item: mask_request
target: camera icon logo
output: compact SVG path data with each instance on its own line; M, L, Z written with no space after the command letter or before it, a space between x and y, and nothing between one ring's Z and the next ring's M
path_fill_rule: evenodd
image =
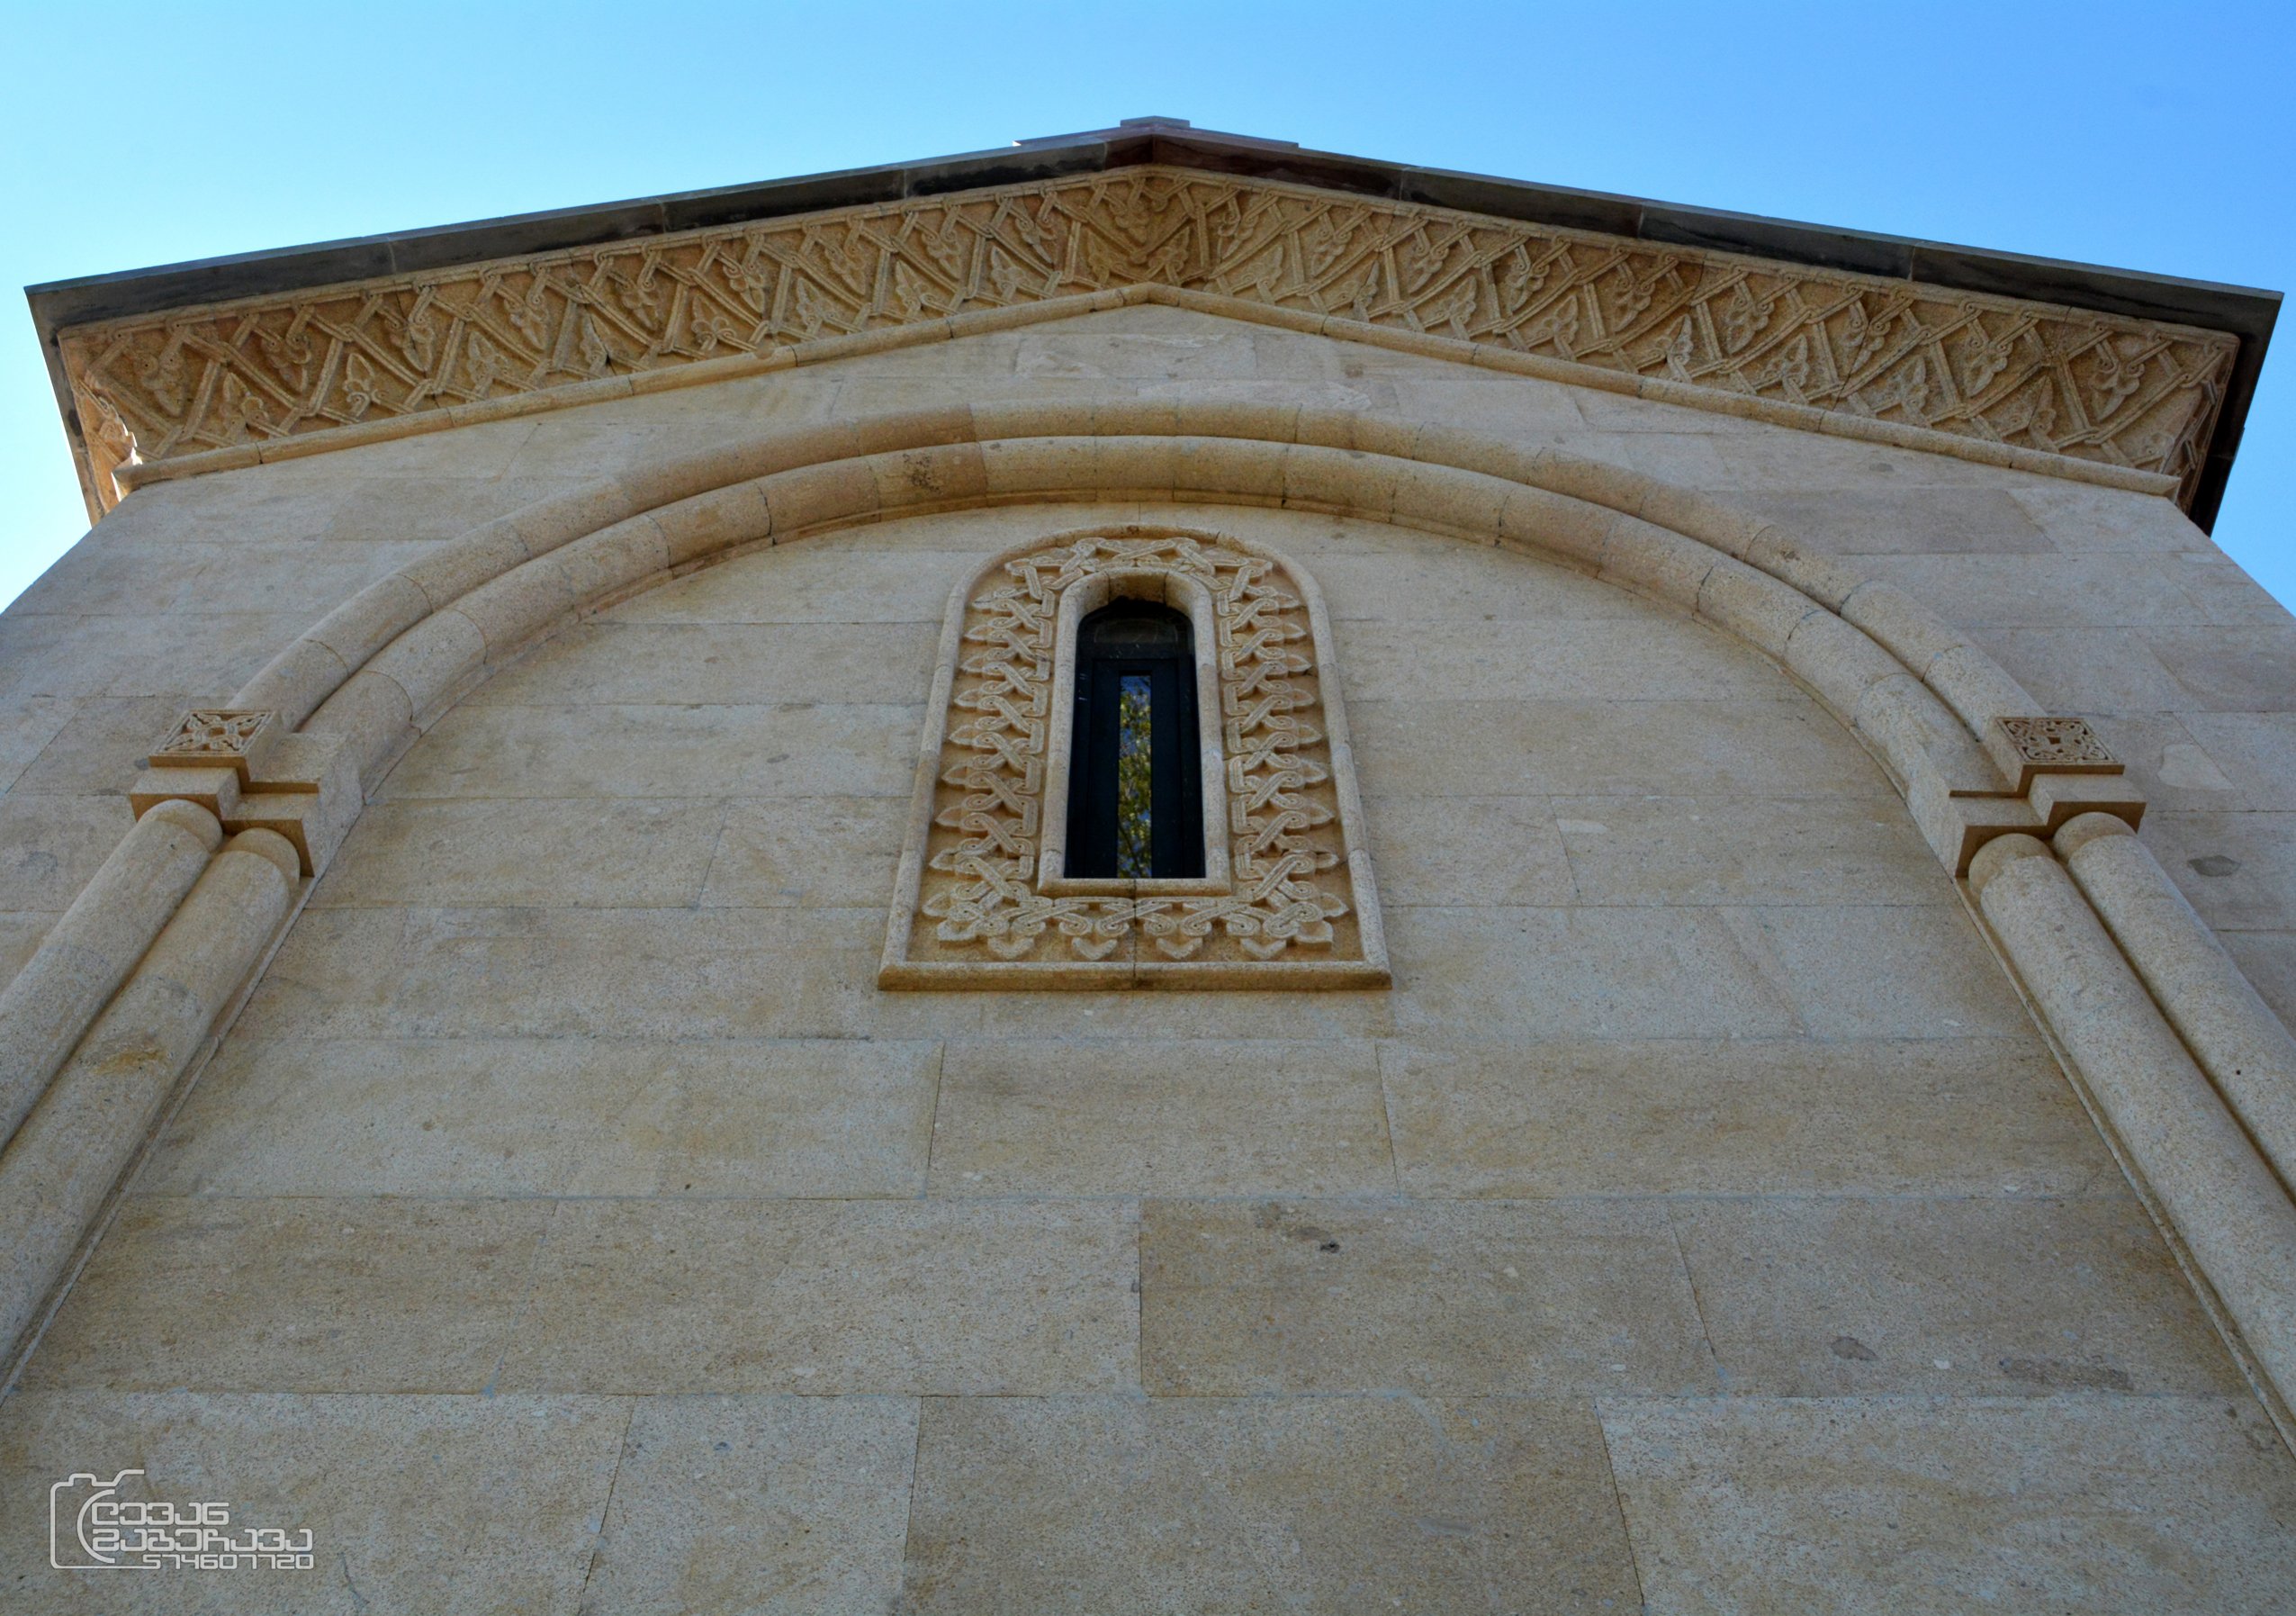
M144 1475L140 1467L122 1470L106 1482L89 1473L77 1473L50 1486L50 1564L57 1569L145 1568L123 1557L118 1518L117 1493L129 1478Z

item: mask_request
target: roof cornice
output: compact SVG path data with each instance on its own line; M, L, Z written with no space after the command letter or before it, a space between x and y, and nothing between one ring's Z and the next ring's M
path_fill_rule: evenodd
M29 302L94 509L101 470L90 461L60 339L66 330L99 322L146 320L214 305L661 237L1154 166L1473 214L1545 230L1584 231L1696 253L1724 253L1816 270L1827 279L1847 275L2117 317L2225 334L2237 344L2213 387L2212 418L2183 479L2187 507L2204 527L2214 518L2281 300L2273 293L1307 150L1288 143L1195 130L1175 119L1133 119L1114 129L1029 140L995 150L267 251L53 283L28 289Z

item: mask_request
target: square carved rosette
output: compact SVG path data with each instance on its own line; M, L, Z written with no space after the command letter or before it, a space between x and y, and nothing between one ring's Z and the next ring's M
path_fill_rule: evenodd
M275 711L196 708L184 713L146 761L153 768L227 768L234 771L243 786L268 758L284 729Z
M1380 987L1391 980L1326 613L1312 581L1292 562L1225 534L1130 525L1058 534L996 556L951 593L878 985L900 989ZM1047 828L1065 823L1068 727L1062 668L1085 602L1148 599L1188 610L1197 625L1206 702L1201 741L1220 788L1206 794L1207 873L1202 880L1064 880L1048 850Z
M2124 768L2084 719L2069 717L1998 717L1988 726L1985 739L1989 753L2019 795L2030 791L2035 777L2042 773L2120 775Z

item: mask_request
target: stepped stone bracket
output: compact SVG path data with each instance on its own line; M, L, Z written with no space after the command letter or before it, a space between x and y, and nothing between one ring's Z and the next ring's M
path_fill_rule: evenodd
M1983 731L1984 748L2009 789L1951 790L1941 807L1958 835L1955 873L1967 874L1977 852L1994 837L2015 834L2048 837L2082 814L2104 813L2124 821L2133 830L2140 825L2147 802L2141 790L2125 776L2124 766L2083 718L2057 716L2013 716L1992 718Z
M306 877L320 873L356 817L363 799L356 761L336 737L291 732L275 710L203 707L185 712L150 754L130 792L131 807L139 818L167 801L191 801L216 817L227 832L268 829L295 847Z

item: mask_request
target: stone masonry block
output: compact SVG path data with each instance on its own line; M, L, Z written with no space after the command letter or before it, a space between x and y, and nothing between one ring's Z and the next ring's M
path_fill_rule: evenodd
M236 811L241 797L241 780L238 772L228 765L202 768L175 767L141 770L130 791L130 808L140 817L165 801L180 800L194 803L226 823Z
M2133 829L2140 824L2147 803L2142 790L2125 776L2048 772L2037 776L2028 799L2052 834L2077 817L2090 813L2105 813L2126 821Z

